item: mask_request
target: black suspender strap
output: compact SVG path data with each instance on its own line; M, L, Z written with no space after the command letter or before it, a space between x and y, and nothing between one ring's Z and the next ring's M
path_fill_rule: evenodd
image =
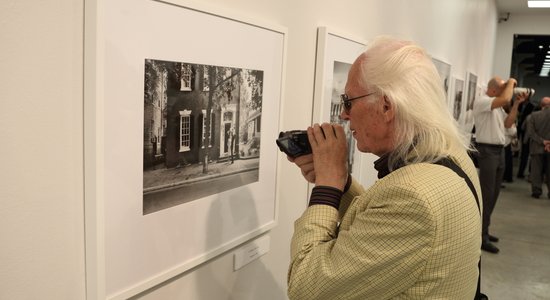
M475 197L478 208L481 214L479 199L472 182L470 179L460 167L450 159L448 158L444 158L434 163L436 164L444 166L449 168L454 171L454 172L465 180L467 184L474 196Z
M448 158L444 158L434 163L436 164L444 166L453 170L456 174L464 179L470 189L476 200L477 205L480 213L481 214L479 199L475 189L471 180L465 173L455 162ZM488 299L488 297L480 292L481 265L481 257L478 263L478 271L479 269L478 277L478 281L476 293L474 300L479 300Z

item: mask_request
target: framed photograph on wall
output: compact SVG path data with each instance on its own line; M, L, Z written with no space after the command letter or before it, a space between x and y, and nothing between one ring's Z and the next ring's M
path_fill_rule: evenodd
M449 98L449 93L451 82L451 64L447 63L442 60L432 57L432 60L436 68L441 79L442 84L447 97L448 100Z
M185 0L158 1L154 0L99 0L85 3L85 151L86 269L88 299L126 299L182 273L271 229L277 221L276 182L278 149L273 142L278 135L287 38L286 29Z
M474 125L473 112L473 106L476 99L477 93L477 75L476 75L468 71L467 76L467 80L465 104L466 108L465 109L464 123L463 124L464 128L467 132L471 132Z
M453 80L452 101L450 102L451 106L450 107L452 114L454 118L457 122L461 123L461 117L463 117L462 111L463 113L464 83L464 79L454 77Z
M360 39L351 37L334 31L326 27L319 27L317 33L317 43L316 64L313 119L311 123L322 123L326 122L337 123L343 125L348 141L349 156L348 163L348 167L354 177L364 184L372 184L377 177L372 171L372 162L377 159L374 155L361 153L357 150L356 145L347 121L341 120L339 117L341 109L341 104L340 95L345 93L345 86L349 70L352 64L361 53L366 50L366 42Z

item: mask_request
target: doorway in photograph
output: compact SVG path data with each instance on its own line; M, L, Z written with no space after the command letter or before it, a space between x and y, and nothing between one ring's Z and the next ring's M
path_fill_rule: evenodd
M260 138L263 78L263 71L150 59L145 59L144 96L143 149L143 213L147 214L255 182L259 180Z

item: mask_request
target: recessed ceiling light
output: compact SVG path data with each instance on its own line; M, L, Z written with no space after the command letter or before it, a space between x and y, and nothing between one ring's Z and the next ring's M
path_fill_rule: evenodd
M528 1L528 7L531 8L550 8L550 1Z

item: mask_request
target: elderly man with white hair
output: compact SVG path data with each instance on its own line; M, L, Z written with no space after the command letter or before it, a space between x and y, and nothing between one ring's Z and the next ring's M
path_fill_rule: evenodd
M349 72L345 92L341 97L342 105L341 118L348 121L359 150L379 157L375 164L379 180L367 189L349 175L347 168L347 143L343 127L337 124L315 124L307 130L313 154L288 159L299 167L306 180L314 184L308 207L296 223L291 245L291 263L288 275L288 296L293 299L474 299L478 282L481 237L480 198L480 188L476 170L467 153L469 142L461 132L447 108L444 91L436 69L425 50L411 42L381 36L371 42L368 49L356 59Z

